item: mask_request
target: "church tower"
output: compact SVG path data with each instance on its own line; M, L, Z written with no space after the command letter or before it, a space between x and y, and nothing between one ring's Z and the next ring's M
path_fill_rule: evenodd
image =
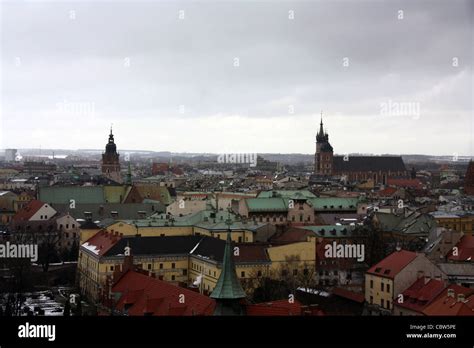
M316 144L315 163L315 167L314 172L318 175L331 175L333 168L333 149L329 142L329 137L327 132L324 132L322 117L322 112L321 117L320 127L319 131L316 136Z
M229 226L227 234L227 238L225 246L221 273L214 289L210 296L212 298L216 300L216 306L214 312L214 316L221 316L244 315L245 313L244 308L241 303L242 300L246 298L246 294L242 287L237 275L233 259L233 252L231 238L231 231L230 227L231 223L230 218L226 222Z
M105 153L102 154L102 165L101 167L103 176L104 176L118 183L122 182L120 171L119 154L117 153L117 149L116 145L114 141L114 136L112 132L112 126L111 128L108 142L105 149Z

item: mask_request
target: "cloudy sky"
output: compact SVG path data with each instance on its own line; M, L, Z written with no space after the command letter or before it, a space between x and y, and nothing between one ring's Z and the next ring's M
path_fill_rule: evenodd
M391 1L192 1L7 1L1 1L1 119L0 148L21 148L34 147L75 149L82 148L95 149L105 147L111 122L119 149L191 152L228 152L313 153L321 109L335 153L449 154L473 155L473 96L473 0Z

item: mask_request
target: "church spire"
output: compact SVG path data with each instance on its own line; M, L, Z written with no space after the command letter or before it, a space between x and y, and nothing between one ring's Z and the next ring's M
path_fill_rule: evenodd
M316 138L318 142L324 141L325 135L323 125L322 115L322 111L321 111L320 128L318 133L317 134Z
M243 310L239 300L246 298L246 295L237 276L233 258L233 254L231 236L231 229L230 227L232 222L229 217L226 222L228 226L227 238L225 246L221 273L216 285L210 297L216 299L217 304L215 310L214 315L239 315L243 314Z

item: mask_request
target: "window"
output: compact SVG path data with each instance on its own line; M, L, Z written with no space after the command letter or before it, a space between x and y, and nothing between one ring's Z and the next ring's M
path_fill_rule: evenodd
M386 289L389 294L390 292L390 284L387 284Z
M242 241L242 237L238 237L238 242L241 243Z
M383 309L384 305L384 299L381 299L381 306Z
M243 270L241 273L241 277L244 278L245 277L245 273Z
M373 289L373 280L370 280L370 288Z
M163 263L160 263L159 268L162 269L163 269Z
M66 229L69 229L69 224L66 224Z
M186 276L187 274L187 269L183 269L183 276Z
M387 307L385 308L390 309L391 308L390 305L391 305L390 301L387 300Z
M175 263L172 263L172 269L176 268L175 267Z
M113 266L110 266L110 271L113 271Z
M384 283L381 283L381 291L384 291Z
M373 296L370 296L370 304L373 304Z
M259 270L257 273L257 277L261 277L262 276L262 272Z
M152 264L148 264L147 267L148 265L148 270L151 270L152 266Z
M175 279L175 275L172 275L171 278L172 281L176 280Z

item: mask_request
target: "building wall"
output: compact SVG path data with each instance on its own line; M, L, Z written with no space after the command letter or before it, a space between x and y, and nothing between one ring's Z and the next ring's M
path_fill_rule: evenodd
M472 235L474 234L474 214L469 216L449 217L435 217L436 223L437 221L438 226L453 230L458 231L464 232L465 234Z
M82 244L98 232L100 231L99 227L98 229L80 229L80 243Z
M303 223L310 224L314 223L315 219L315 213L314 208L305 202L297 201L293 201L293 208L288 209L287 220L291 223Z
M372 305L382 306L389 311L393 310L394 287L394 281L391 279L369 274L366 274L365 287L365 299L368 304ZM383 285L383 291L382 288L382 283Z
M250 243L254 242L254 232L247 230L236 230L232 229L231 236L232 241L240 243ZM223 231L213 231L209 230L199 227L194 227L194 235L203 235L218 238L222 240L226 240L227 236L227 231L221 230Z
M393 301L397 300L399 295L409 287L420 277L428 276L434 278L446 279L446 275L433 263L423 254L418 254L416 258L404 268L392 279L370 274L366 274L365 291L365 300L370 306L372 297L372 303L376 306L381 306L383 299L383 308L390 312L393 312ZM384 283L384 291L381 290L381 284ZM390 287L390 291L387 291L387 283ZM380 308L374 308L377 312ZM373 281L373 285L371 288L371 281ZM389 302L389 306L387 306L387 301Z
M56 214L56 210L54 210L49 204L45 204L28 220L31 221L41 221L48 220L53 216Z
M308 240L305 242L300 242L283 245L269 247L267 250L268 255L272 263L270 268L275 271L279 270L281 265L286 263L288 258L291 258L295 256L299 257L300 265L306 264L310 264L315 270L316 266L316 237L308 237Z

